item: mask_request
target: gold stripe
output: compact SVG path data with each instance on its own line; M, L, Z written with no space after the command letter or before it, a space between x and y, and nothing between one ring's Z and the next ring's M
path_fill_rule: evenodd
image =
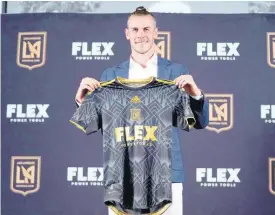
M101 87L102 86L105 86L110 84L114 82L116 80L114 79L111 80L106 82L100 82Z
M114 82L116 80L115 79L108 81L104 82L100 82L100 85L101 87L106 86ZM91 95L92 92L94 92L94 91L90 91L86 94L89 95Z
M165 84L169 84L172 85L176 83L174 80L166 80L156 79L157 81ZM184 88L180 88L180 90L184 92L186 90Z
M163 80L156 78L157 81L162 83L169 84L175 84L176 82L172 80Z
M75 126L81 130L85 133L86 133L86 131L84 127L71 120L68 121L70 122L75 125Z
M170 207L171 203L167 204L166 205L156 212L150 213L147 215L161 215L162 214Z
M116 208L113 206L107 206L111 208L112 211L113 209L113 212L117 215L129 215L125 213L120 211Z
M146 84L152 82L154 77L152 76L148 78L144 79L129 79L123 78L118 76L117 79L120 84L127 83L142 83L140 84L144 83Z

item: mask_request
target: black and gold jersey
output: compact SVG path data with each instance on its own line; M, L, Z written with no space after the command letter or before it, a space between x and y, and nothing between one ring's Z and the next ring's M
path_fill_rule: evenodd
M87 134L90 134L100 129L102 130L103 138L104 200L105 204L112 208L117 214L160 214L167 209L172 201L171 182L171 158L172 136L172 127L174 126L187 131L195 124L195 119L191 110L189 100L189 95L183 90L178 88L173 81L162 80L152 77L148 79L138 80L131 80L118 77L108 82L101 83L101 87L86 96L84 101L73 115L70 121Z

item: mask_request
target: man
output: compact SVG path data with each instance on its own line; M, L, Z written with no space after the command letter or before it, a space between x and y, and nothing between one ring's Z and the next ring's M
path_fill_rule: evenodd
M120 77L132 79L142 79L154 76L160 79L164 79L175 80L175 84L180 88L184 88L190 97L190 105L196 120L195 129L202 129L206 127L208 123L208 105L204 97L203 93L196 84L183 65L173 63L161 57L157 56L154 40L157 38L158 32L154 16L143 7L139 7L128 18L127 28L125 30L126 39L130 41L131 51L130 59L114 67L106 69L103 73L100 81L106 81L114 79L119 76ZM173 127L172 152L172 200L172 204L168 210L164 212L164 215L183 215L182 196L182 184L184 180L182 160L180 150L178 129ZM80 105L82 102L87 91L92 91L101 86L100 83L96 80L92 78L84 78L81 82L75 98L76 102ZM109 209L109 215L114 213Z

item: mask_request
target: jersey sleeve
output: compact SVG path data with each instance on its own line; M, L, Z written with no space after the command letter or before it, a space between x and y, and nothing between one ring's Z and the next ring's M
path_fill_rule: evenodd
M85 99L80 106L73 115L71 119L69 121L88 135L97 131L102 127L101 122L101 117L100 104L97 100L97 96L95 92L88 95L86 95Z
M180 89L179 88L178 94L173 112L173 126L177 127L183 130L188 131L195 125L196 121L190 106L190 100L189 96L184 90Z

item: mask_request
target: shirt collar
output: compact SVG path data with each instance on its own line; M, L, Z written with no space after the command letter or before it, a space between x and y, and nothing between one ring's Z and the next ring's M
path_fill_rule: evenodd
M148 67L149 66L153 66L157 65L157 53L155 52L148 60L145 65L141 64L137 62L133 59L132 54L130 57L130 68L141 66L144 68Z

